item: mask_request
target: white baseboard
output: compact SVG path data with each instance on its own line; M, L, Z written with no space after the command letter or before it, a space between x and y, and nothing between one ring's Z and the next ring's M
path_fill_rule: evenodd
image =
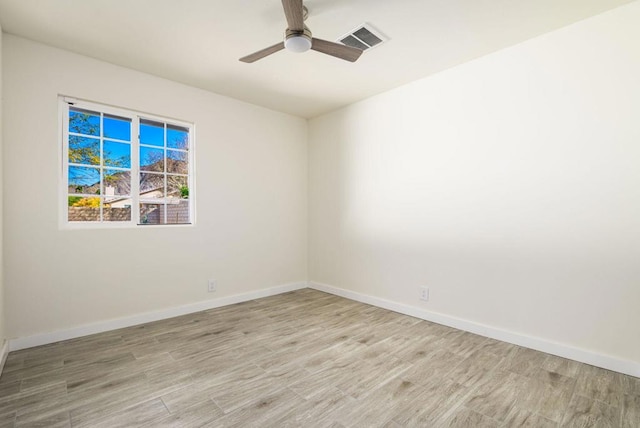
M9 341L7 340L3 340L2 345L0 348L0 376L1 376L9 351Z
M68 329L12 339L9 342L9 350L14 351L71 339L146 323L170 318L252 300L288 292L300 289L307 288L307 282L303 281L268 288L250 292L180 306L142 314L95 323L85 325Z
M309 281L309 288L314 289L393 311L487 337L547 353L625 374L640 378L640 363L622 359L556 342L490 326L426 310L412 306L320 283Z
M637 377L640 377L640 364L635 362L547 340L430 311L404 304L316 282L297 282L250 292L166 309L107 321L89 324L69 329L34 335L5 341L0 349L0 375L5 362L8 352L123 328L197 312L288 292L309 287L321 291L429 321L521 346Z

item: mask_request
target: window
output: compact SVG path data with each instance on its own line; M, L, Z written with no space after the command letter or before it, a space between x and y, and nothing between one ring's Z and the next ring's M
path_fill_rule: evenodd
M64 224L144 225L191 224L193 216L193 125L177 121L96 104L61 98L63 128L63 171L64 193L63 200Z

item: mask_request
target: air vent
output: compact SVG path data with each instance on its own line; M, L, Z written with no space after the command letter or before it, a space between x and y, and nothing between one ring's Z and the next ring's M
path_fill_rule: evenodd
M379 32L375 30L368 24L363 24L339 38L338 41L346 45L358 48L363 50L367 50L380 45L388 39L383 36Z

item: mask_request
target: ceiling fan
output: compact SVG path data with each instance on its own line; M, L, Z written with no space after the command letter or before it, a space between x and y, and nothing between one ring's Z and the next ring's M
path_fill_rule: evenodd
M312 33L304 23L308 13L307 9L303 4L303 0L282 0L284 11L288 26L285 32L285 37L284 41L263 49L241 58L240 61L247 63L252 63L267 56L277 52L285 48L290 51L300 53L308 51L310 49L351 62L355 62L362 54L362 50L341 44L312 37Z

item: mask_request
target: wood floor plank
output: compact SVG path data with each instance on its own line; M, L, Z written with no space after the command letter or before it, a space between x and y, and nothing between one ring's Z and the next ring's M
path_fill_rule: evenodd
M0 380L0 385L5 385L16 381L20 381L41 375L45 375L50 372L61 368L64 366L64 360L60 358L52 358L52 361L44 361L33 364L26 365L22 368L7 372L3 371L2 377Z
M447 378L455 381L469 387L477 385L483 379L501 362L503 358L477 348L473 353L469 354L466 358L458 354L451 359L443 359L443 364L447 362L451 365L452 362L456 362L463 358L465 358L452 368L447 374Z
M13 428L15 425L16 415L16 411L11 411L13 412L3 413L5 414L0 414L0 428Z
M541 367L549 372L556 373L565 377L576 378L578 374L581 364L575 361L567 359L553 355L547 355Z
M355 398L365 397L403 373L412 366L408 363L392 356L386 356L382 355L374 359L366 360L352 373L350 377L337 382L336 387L347 394Z
M295 414L295 409L303 404L304 400L286 388L264 393L258 390L250 401L246 402L244 406L235 408L233 411L229 412L219 421L213 422L211 426L241 427L254 426L272 426L281 419L291 417Z
M532 428L555 428L559 426L557 422L550 420L530 411L521 409L515 407L507 417L505 421L501 426L506 428L509 427Z
M0 384L0 397L7 397L16 394L21 391L21 385L23 381L19 380L12 381Z
M323 390L314 395L296 408L294 413L285 415L279 419L269 422L275 427L303 427L310 426L327 427L333 425L338 420L346 418L348 413L357 404L356 400L338 390L337 388L332 387Z
M257 396L266 395L284 388L295 382L298 379L303 378L309 374L301 368L286 368L280 371L266 372L250 378L244 376L237 379L232 379L227 382L220 384L218 389L212 393L211 397L216 404L226 413L227 413L255 400Z
M569 406L574 392L574 384L565 384L551 383L543 381L536 382L542 387L537 390L540 397L537 408L535 409L536 413L548 419L558 423L561 422L565 412Z
M415 363L401 375L403 379L410 381L414 383L423 385L430 384L435 379L444 379L448 373L455 369L460 364L464 361L463 357L452 353L445 349L439 349L429 354L421 360Z
M444 422L443 426L454 428L466 428L470 427L479 428L496 428L500 426L498 422L482 414L464 407L461 408L448 419Z
M479 346L479 350L493 354L502 357L506 357L514 352L519 346L489 338L487 338L485 342L484 342Z
M475 334L464 332L454 337L444 338L440 344L445 347L448 351L466 358L474 353L481 348L483 344L487 341L487 338Z
M57 400L61 397L65 397L67 393L65 383L59 383L41 388L29 390L24 392L20 392L0 398L0 415L12 412L16 412L18 416L34 411L46 406L49 401Z
M187 428L200 427L215 421L219 421L224 415L221 409L211 400L207 399L197 404L168 415L159 419L153 420L141 425L143 428Z
M625 395L622 405L621 420L621 426L625 428L634 428L640 427L640 396L630 395Z
M393 420L402 426L411 427L424 427L439 426L443 424L447 417L459 407L463 399L469 395L469 389L460 384L446 380L438 380L434 379L430 384L422 386L416 393L414 399L409 406L399 409L392 409Z
M133 426L140 426L157 421L169 415L168 411L160 398L155 400L144 402L135 406L127 408L123 410L107 414L100 420L95 418L87 419L81 421L76 419L74 422L74 428L82 428L86 427L95 428L127 428Z
M577 380L576 387L576 394L595 399L605 402L615 407L621 407L624 394L621 383L616 373L611 371L584 364L581 366Z
M469 409L489 417L499 422L504 422L506 418L518 400L518 386L521 381L520 377L515 373L504 371L496 371L490 375L488 379L475 390L463 405Z
M339 358L329 367L315 373L309 375L293 382L289 387L293 391L307 400L316 395L332 389L337 388L338 383L351 378L361 365L361 361L349 356L345 358Z
M353 360L357 359L359 355L366 351L367 347L357 342L351 341L346 342L340 342L333 346L322 349L317 352L306 355L293 362L310 373L316 373L325 369L333 365L336 360L341 359L349 359Z
M33 413L25 416L20 416L16 418L15 427L18 428L34 427L51 428L71 428L70 416L68 411L63 411L55 413L40 417L34 417Z
M352 407L349 413L341 422L351 425L360 426L374 426L386 423L393 419L394 414L393 410L406 408L408 403L412 403L421 387L408 381L397 378L391 381L367 395L366 399L357 400L357 404Z
M182 411L194 405L211 400L210 397L218 393L222 390L220 386L230 382L235 381L240 383L244 380L249 380L264 375L266 371L250 363L237 365L236 367L227 367L223 370L216 370L210 375L201 374L194 378L194 382L181 388L163 395L162 399L169 411L173 413Z
M535 376L535 375L545 362L547 355L541 352L525 348L517 347L510 354L506 356L504 362L499 367L514 373L525 376Z
M575 394L567 411L561 425L564 427L583 427L612 428L620 426L620 409L609 405L601 401L591 398Z

